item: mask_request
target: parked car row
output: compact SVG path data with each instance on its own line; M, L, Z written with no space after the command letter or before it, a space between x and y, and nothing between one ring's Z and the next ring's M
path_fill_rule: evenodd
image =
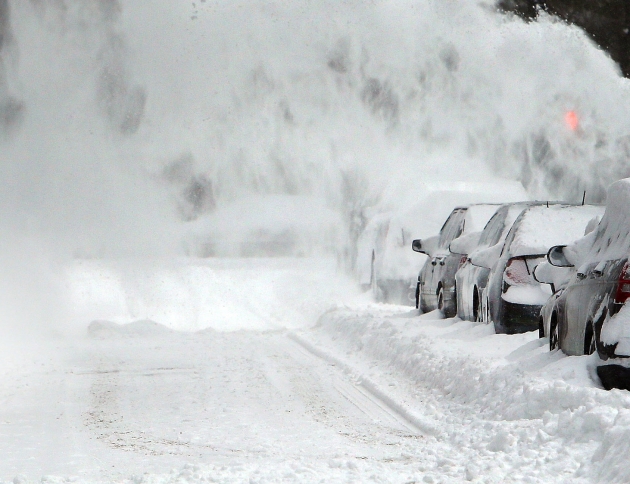
M630 389L630 305L624 305L630 298L630 177L614 183L609 187L605 206L529 201L505 203L477 203L457 205L449 214L438 233L430 237L412 240L412 251L426 255L415 285L415 304L421 312L439 310L446 316L493 324L497 333L519 333L538 330L540 338L548 338L549 350L560 350L569 355L588 355L596 352L601 360L596 370L604 387ZM386 242L392 219L391 215L374 220L374 233ZM385 273L384 262L376 269L373 249L370 280L376 294L383 294L374 270ZM396 225L393 233L399 234L398 245L404 245L411 234ZM405 282L398 281L398 292L404 292Z
M420 271L417 284L417 307L423 312L438 309L447 317L458 316L463 319L493 323L497 333L519 333L538 329L541 309L552 293L550 285L535 279L533 270L546 259L547 253L552 246L572 243L583 236L586 228L602 215L604 207L588 205L578 206L553 202L520 202L500 205L481 204L455 208L437 236L422 240L413 240L412 249L427 254L430 258Z
M427 258L409 250L409 245L413 239L429 237L438 232L454 206L465 206L482 203L502 203L520 200L527 195L520 183L514 182L482 184L467 183L461 186L456 185L445 189L439 186L424 186L419 199L415 200L416 195L409 194L407 202L414 199L413 203L404 203L402 208L397 208L389 203L373 208L374 212L370 217L357 242L357 250L355 269L360 284L366 290L370 289L375 301L411 305L415 302L416 279L420 268ZM485 221L479 222L475 219L475 224L480 226L476 230L482 229Z

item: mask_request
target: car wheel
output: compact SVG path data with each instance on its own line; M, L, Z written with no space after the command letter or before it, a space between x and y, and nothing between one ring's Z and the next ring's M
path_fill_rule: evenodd
M453 297L451 306L451 310L448 316L449 317L453 317L457 316L457 287L456 282L453 286ZM452 305L453 306L455 307L453 309Z
M444 295L443 286L440 285L437 295L437 306L440 311L444 312Z
M415 305L416 309L421 309L420 298L420 282L418 282L416 286L415 296L415 300L416 304Z
M481 314L480 314L482 322L489 324L492 322L490 303L488 296L482 293L481 306Z
M480 319L479 296L477 288L475 287L473 291L473 321L478 322L480 322Z
M559 348L559 334L557 320L554 314L552 318L550 326L549 347L550 351L553 351Z
M544 321L542 315L539 319L539 338L544 338Z
M585 333L584 350L584 354L587 355L593 354L596 350L596 338L592 323L588 323Z

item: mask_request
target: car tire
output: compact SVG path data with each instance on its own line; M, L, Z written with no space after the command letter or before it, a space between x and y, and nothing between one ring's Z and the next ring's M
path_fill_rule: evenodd
M420 285L419 281L416 285L415 296L415 305L416 309L421 309L420 298Z
M477 287L475 287L473 291L473 307L472 305L473 312L472 317L473 321L478 322L480 322L482 318L481 319L480 308L480 299Z
M592 322L587 325L585 332L584 349L584 354L587 355L593 354L597 349L596 342L596 338Z
M545 334L544 333L544 321L542 315L539 319L539 338L544 338Z
M556 316L552 315L550 326L549 343L549 348L551 352L559 348L559 332L557 320Z
M450 308L451 308L450 312L448 316L449 318L453 318L458 315L457 314L457 283L453 284L453 298L451 302Z
M439 309L443 314L444 312L444 293L443 286L440 284L437 294L437 309Z

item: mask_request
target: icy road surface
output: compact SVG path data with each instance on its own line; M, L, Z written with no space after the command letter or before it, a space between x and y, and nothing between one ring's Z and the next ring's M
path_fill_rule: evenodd
M88 316L91 305L116 323L102 321L82 328L81 337L51 337L17 361L7 362L0 374L0 482L65 482L174 483L231 482L534 482L629 482L630 394L620 391L604 392L591 377L593 357L571 358L548 352L535 333L514 336L494 335L490 326L443 319L436 313L420 316L408 307L379 305L351 290L352 284L336 275L334 265L305 260L235 260L179 263L127 272L116 264L82 263L68 272L68 285L75 300L76 315ZM146 315L163 314L167 325L144 321L121 325L139 310ZM197 309L178 322L172 316L176 304L190 305L193 297ZM230 317L230 304L241 309ZM306 283L309 292L298 298ZM336 298L345 302L330 308Z

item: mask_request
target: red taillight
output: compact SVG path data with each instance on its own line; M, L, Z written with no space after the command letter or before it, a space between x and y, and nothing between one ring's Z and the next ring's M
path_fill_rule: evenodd
M630 265L627 261L623 267L620 274L616 293L614 302L618 304L623 304L630 296Z
M508 261L504 274L505 283L506 282L511 285L524 284L530 283L532 280L531 272L525 258L513 258Z

